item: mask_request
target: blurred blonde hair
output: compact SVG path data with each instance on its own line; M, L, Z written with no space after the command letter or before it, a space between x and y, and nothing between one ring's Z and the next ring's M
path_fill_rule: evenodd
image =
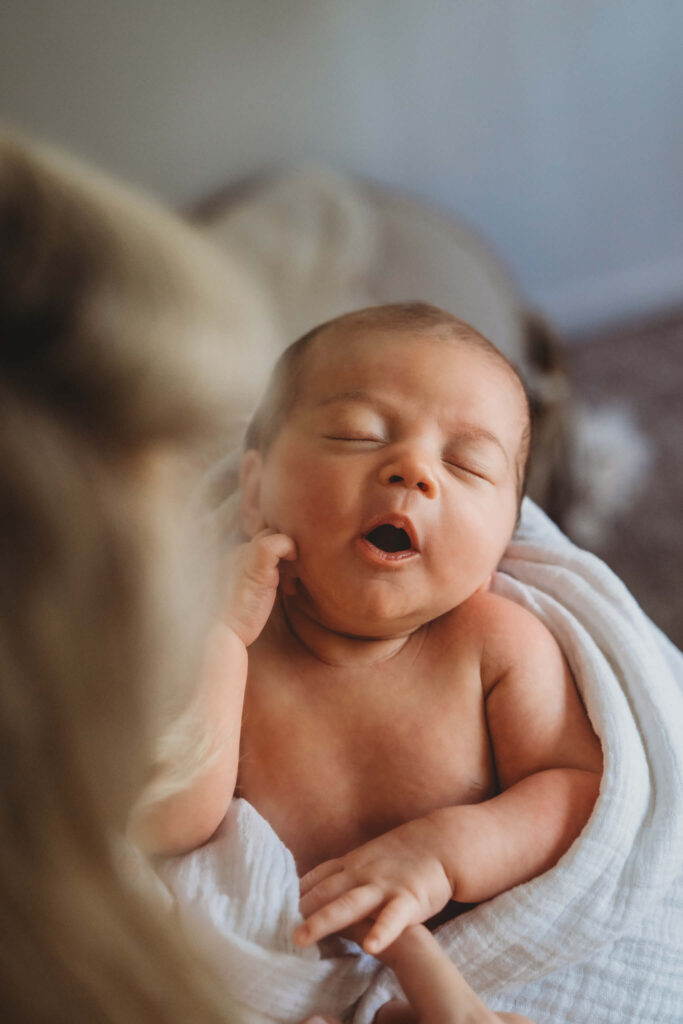
M219 442L228 414L238 408L248 357L249 310L231 273L183 223L61 155L2 135L0 141L0 776L2 795L0 814L0 1015L5 1022L194 1022L226 1020L192 955L121 876L115 847L137 795L155 777L187 777L206 752L193 728L192 702L214 582L212 546L196 544L194 510L187 499L204 469L208 444ZM160 752L153 749L156 735L167 737ZM204 593L202 601L188 602L187 592Z

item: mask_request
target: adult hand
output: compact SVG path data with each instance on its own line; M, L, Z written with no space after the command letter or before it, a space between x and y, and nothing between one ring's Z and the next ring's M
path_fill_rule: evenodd
M533 1024L528 1018L515 1014L503 1013L495 1014L485 1006L441 949L435 939L423 925L409 927L381 956L382 961L394 970L408 1001L393 1000L380 1008L374 1019L376 1024L503 1024ZM332 1019L320 1016L307 1019L304 1024L339 1024Z

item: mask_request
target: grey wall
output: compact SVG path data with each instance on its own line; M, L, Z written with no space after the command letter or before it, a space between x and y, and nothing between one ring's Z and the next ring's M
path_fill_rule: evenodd
M415 192L462 216L495 244L533 300L569 330L683 301L683 3L676 0L4 0L0 5L0 112L9 122L67 145L176 204L191 202L224 183L265 166L309 158L359 172Z

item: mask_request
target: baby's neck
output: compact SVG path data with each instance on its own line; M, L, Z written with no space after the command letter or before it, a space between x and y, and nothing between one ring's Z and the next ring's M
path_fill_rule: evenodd
M276 603L271 619L273 627L279 631L286 631L300 647L317 660L334 667L367 667L387 661L395 657L424 632L425 627L399 634L380 637L369 637L344 634L330 629L304 612L286 598L280 598Z

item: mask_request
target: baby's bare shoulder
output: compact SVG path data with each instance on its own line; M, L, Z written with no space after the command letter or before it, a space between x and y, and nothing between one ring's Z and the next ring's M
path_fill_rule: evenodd
M462 636L468 636L470 645L479 649L482 675L482 682L491 685L519 662L524 662L528 667L553 664L558 670L564 658L557 642L547 626L529 610L502 596L485 591L477 593L460 607L453 619L451 628Z
M481 665L498 666L502 673L522 650L528 651L530 647L539 651L546 646L556 646L554 639L545 625L528 610L504 597L485 591L477 593L441 618L431 624L431 643L437 647L441 656L449 660L464 657L474 657Z
M516 646L520 638L546 639L553 640L552 635L543 622L527 609L513 601L500 595L485 591L479 591L451 613L448 620L450 629L471 635L476 635L485 640L488 646Z

